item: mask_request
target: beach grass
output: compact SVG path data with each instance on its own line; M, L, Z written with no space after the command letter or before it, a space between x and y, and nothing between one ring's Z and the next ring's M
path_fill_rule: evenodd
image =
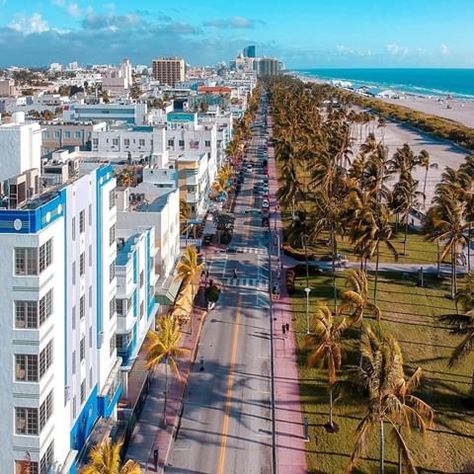
M447 361L452 350L459 341L457 337L450 335L438 320L438 316L455 310L453 301L449 299L449 280L440 281L431 276L426 277L424 289L416 286L416 276L396 273L381 273L379 283L378 301L383 313L382 328L384 332L391 334L399 341L403 353L407 377L418 367L423 369L422 383L416 393L436 410L435 425L423 437L420 433L406 434L420 473L451 473L474 472L474 446L474 410L466 406L471 380L473 356L460 366L452 369L447 368ZM343 473L349 461L357 426L365 413L365 401L362 396L340 389L341 397L335 403L335 419L340 428L337 434L328 434L323 426L328 420L328 397L325 372L321 369L307 367L305 351L303 345L306 322L305 281L297 279L295 293L292 297L294 320L298 348L298 365L301 399L305 415L309 421L310 441L306 444L309 473ZM311 294L310 309L320 302L332 303L332 275L324 274L310 279ZM343 387L348 366L358 362L357 343L359 329L348 329L344 339L345 360L339 376ZM378 441L375 435L371 440L367 454L360 463L357 473L378 473ZM388 435L386 449L386 473L396 473L398 455ZM337 286L339 290L344 289L344 272L337 272Z

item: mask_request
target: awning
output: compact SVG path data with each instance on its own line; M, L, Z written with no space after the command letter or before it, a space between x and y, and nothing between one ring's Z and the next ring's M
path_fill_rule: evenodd
M177 295L181 286L182 281L181 277L175 277L168 288L162 288L158 290L158 303L164 305L173 305Z

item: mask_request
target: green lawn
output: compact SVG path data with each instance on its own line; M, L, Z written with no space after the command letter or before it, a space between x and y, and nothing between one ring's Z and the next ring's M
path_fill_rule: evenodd
M449 292L449 281L440 282L425 276L426 288L418 288L414 277L409 276L402 280L400 274L385 273L380 276L378 300L383 312L382 329L396 337L400 343L404 356L407 374L411 374L419 365L423 370L423 379L417 394L436 410L434 428L423 436L419 434L409 435L410 445L420 473L449 473L474 472L474 410L466 408L465 401L469 390L474 359L473 355L460 367L453 369L447 368L447 360L458 339L450 335L438 322L437 316L454 310L453 302L446 297ZM307 368L305 363L306 357L301 345L306 327L304 281L297 279L297 290L292 298L297 339L300 350L298 354L301 396L304 409L310 424L310 442L306 445L310 473L343 473L349 460L356 428L364 413L364 399L348 393L338 400L335 406L336 421L340 427L339 434L327 434L323 426L328 420L328 405L325 372L319 369ZM319 301L332 301L332 275L324 275L311 278L311 308ZM378 473L378 457L377 440L374 436L367 457L360 463L360 473ZM345 339L345 365L358 362L357 345L358 330L351 329ZM386 445L386 473L397 473L397 454L388 435ZM344 288L344 274L339 272L337 280L338 288ZM340 377L344 379L344 369Z

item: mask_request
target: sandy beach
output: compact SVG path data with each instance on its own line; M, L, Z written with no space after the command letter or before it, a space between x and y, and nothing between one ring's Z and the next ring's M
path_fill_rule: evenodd
M418 96L408 95L401 95L399 99L388 99L382 98L382 100L388 103L404 106L425 113L438 116L459 122L469 127L474 128L474 101L462 101L458 99L443 99L432 96Z

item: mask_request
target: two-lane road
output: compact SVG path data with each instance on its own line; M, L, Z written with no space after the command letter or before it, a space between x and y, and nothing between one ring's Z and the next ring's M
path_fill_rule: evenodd
M252 173L247 173L235 206L236 221L232 245L237 249L237 253L225 253L214 255L208 262L211 278L217 278L225 284L225 289L217 306L208 316L203 328L196 363L189 378L180 430L173 445L166 472L220 474L272 474L272 441L271 352L269 294L268 228L261 227L261 216L252 216L246 211L261 205L261 198L255 199L254 185L264 177L258 175L255 166ZM257 160L257 146L262 142L262 138L254 135L248 156L249 160ZM234 268L237 272L237 279L233 274Z

